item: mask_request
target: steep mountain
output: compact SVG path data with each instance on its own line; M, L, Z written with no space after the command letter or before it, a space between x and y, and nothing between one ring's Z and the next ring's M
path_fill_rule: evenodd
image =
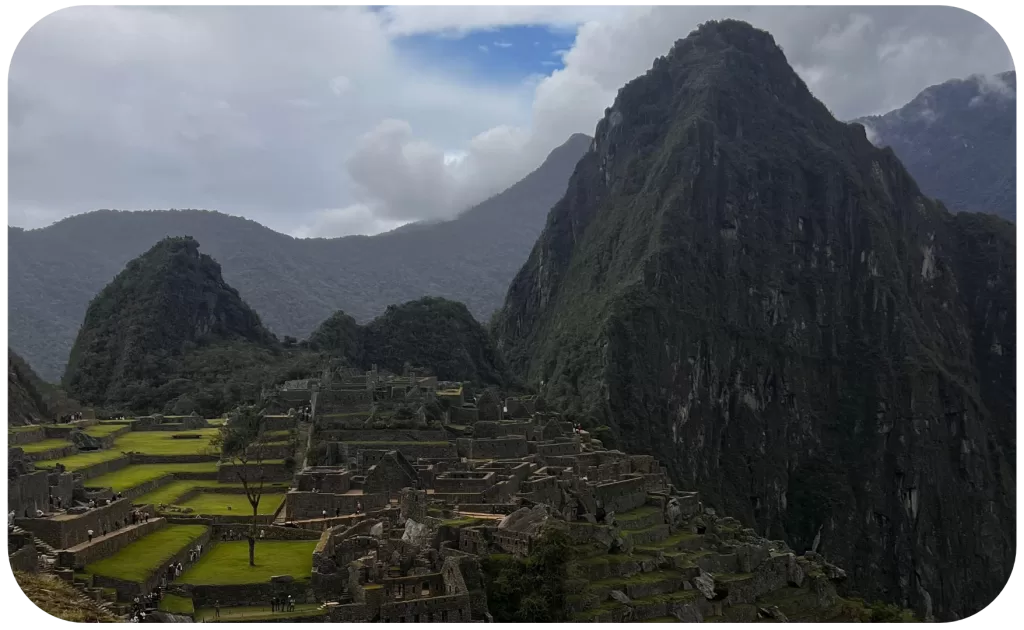
M73 347L63 382L69 392L84 402L97 405L126 405L133 409L150 409L156 400L166 401L169 387L182 378L187 356L227 346L272 350L278 342L262 325L259 317L222 278L220 267L209 255L199 253L199 243L190 237L172 237L160 241L147 252L131 262L91 302Z
M912 606L923 617L954 619L971 614L991 602L1009 578L1015 552L1015 232L1012 224L992 216L952 213L923 194L891 150L872 146L862 125L840 123L813 97L769 34L739 21L706 22L624 88L597 127L593 146L576 167L565 195L551 210L543 233L511 286L492 328L511 369L553 403L567 406L610 426L623 450L657 455L681 487L700 489L706 501L773 539L785 539L797 550L814 549L848 571L851 587L866 597Z
M51 415L40 390L44 387L43 383L22 358L16 354L13 350L9 349L8 426L23 426L29 424L39 424L51 421Z
M950 210L992 213L1012 221L1016 214L1016 74L1011 71L992 76L977 75L963 80L953 80L927 88L905 106L884 115L858 119L868 130L869 136L877 145L891 147L925 194L940 199Z
M204 250L223 265L225 280L238 289L241 297L261 314L267 327L278 334L304 338L337 309L342 309L363 323L382 313L387 306L433 294L461 301L483 322L500 306L507 286L539 235L549 208L562 196L570 173L589 145L590 138L577 134L551 153L538 169L510 188L449 221L410 226L372 237L356 236L333 239L294 239L245 219L207 211L95 212L75 216L39 230L9 229L9 339L44 378L55 381L64 370L74 338L90 300L132 259L166 236L192 235L204 245Z
M505 385L509 381L507 370L488 333L473 317L464 304L438 297L425 297L418 300L388 307L384 313L364 326L359 326L353 318L342 312L333 314L310 336L309 343L312 348L347 360L350 364L368 368L374 364L393 373L402 373L406 363L414 367L428 368L442 380L470 381L484 385Z

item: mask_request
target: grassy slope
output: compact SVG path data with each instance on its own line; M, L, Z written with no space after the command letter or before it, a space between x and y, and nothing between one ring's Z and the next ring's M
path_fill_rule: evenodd
M208 552L179 579L181 583L194 585L245 584L266 582L274 575L290 575L297 579L309 578L312 570L312 553L318 541L263 541L257 543L255 553L256 567L248 566L248 544L244 541L232 542L219 542L212 546Z
M171 558L175 554L203 535L208 527L200 525L169 525L128 545L115 554L87 566L85 572L136 582L142 582Z

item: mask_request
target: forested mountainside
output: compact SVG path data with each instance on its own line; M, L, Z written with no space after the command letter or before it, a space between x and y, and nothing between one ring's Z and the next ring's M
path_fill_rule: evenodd
M272 351L279 343L262 324L259 317L222 278L220 267L209 255L199 253L199 242L189 237L170 237L159 242L143 255L132 261L90 303L70 356L63 383L69 393L85 403L102 406L126 404L130 409L148 409L157 400L170 399L169 390L176 388L189 389L183 363L187 355L205 351L211 347L240 344Z
M410 226L372 237L356 236L332 239L297 239L278 233L249 220L213 212L187 210L146 212L98 211L72 217L37 231L9 227L9 340L45 380L56 381L64 371L77 332L90 301L132 259L149 250L157 241L169 236L192 236L203 244L204 250L223 265L224 278L261 316L266 326L279 336L305 337L339 308L364 323L383 313L388 305L435 295L463 302L478 320L485 321L499 307L511 278L526 259L552 205L564 194L569 175L591 142L587 136L576 135L552 152L538 169L510 188L447 222Z
M592 149L583 157L525 265L516 276L492 328L511 369L556 405L566 405L610 425L624 451L652 453L667 465L678 485L701 490L707 504L739 517L769 538L784 538L798 550L815 549L848 571L852 587L867 597L913 606L923 618L953 619L968 616L994 600L1010 576L1015 554L1015 236L1013 224L993 216L953 213L923 194L892 150L874 147L861 125L841 123L811 94L770 35L739 21L708 22L680 41L645 74L626 85L598 124Z
M509 380L507 370L486 329L474 319L464 304L437 297L426 297L399 305L390 305L384 313L364 326L358 325L352 317L339 311L326 320L310 337L310 346L333 357L344 358L349 364L366 367L375 366L401 375L406 365L428 368L442 380L469 381L484 385L505 385Z
M13 350L9 349L8 426L20 426L50 422L51 415L41 390L45 385L21 357L16 354Z
M387 308L384 313L364 326L340 312L325 320L307 342L286 338L280 341L261 324L259 317L223 279L218 262L199 251L199 243L191 237L169 237L132 262L92 300L76 340L62 384L81 402L103 409L144 413L220 415L237 404L259 402L261 390L285 381L316 376L333 360L340 359L344 365L366 369L373 365L400 374L408 364L431 371L443 379L471 381L483 385L505 385L508 373L485 328L476 321L463 304L432 296ZM11 373L14 380L16 364L12 353ZM27 381L18 370L19 382Z
M992 213L1014 222L1016 214L1016 79L1015 70L992 76L974 76L967 79L957 79L927 88L905 106L884 115L856 119L869 130L869 137L878 145L891 147L925 194L941 200L950 210Z

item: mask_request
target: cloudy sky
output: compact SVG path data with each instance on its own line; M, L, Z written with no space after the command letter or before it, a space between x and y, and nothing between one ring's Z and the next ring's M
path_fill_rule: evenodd
M702 21L733 16L770 31L814 93L842 119L889 111L904 104L925 87L950 79L1014 69L1005 43L985 21L959 9L932 7L757 7L402 7L379 8L333 7L74 7L47 16L27 33L15 53L9 74L9 224L33 229L90 209L206 208L246 216L282 232L302 237L377 233L413 220L447 218L510 185L537 166L548 152L576 132L590 133L620 86L641 73Z

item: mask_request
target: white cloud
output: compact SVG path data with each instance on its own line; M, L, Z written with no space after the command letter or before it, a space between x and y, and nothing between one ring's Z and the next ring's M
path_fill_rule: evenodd
M68 8L41 21L24 39L11 65L9 111L10 211L13 224L37 225L52 218L96 208L204 207L249 216L280 230L308 236L385 231L410 220L445 218L513 183L538 165L550 150L576 132L590 133L622 84L643 73L677 41L706 19L730 15L770 31L814 93L842 119L883 112L902 106L924 87L952 78L1012 69L1006 46L984 21L958 9L935 7L519 7L389 7L376 12L352 7L105 7ZM411 34L459 34L514 25L546 25L577 34L570 50L555 50L565 66L515 84L480 83L402 54L394 38Z
M501 41L494 41L493 45L500 48L510 48L514 45L512 43Z
M478 47L480 51L484 53L488 53L489 51L488 47L485 45L479 45Z

